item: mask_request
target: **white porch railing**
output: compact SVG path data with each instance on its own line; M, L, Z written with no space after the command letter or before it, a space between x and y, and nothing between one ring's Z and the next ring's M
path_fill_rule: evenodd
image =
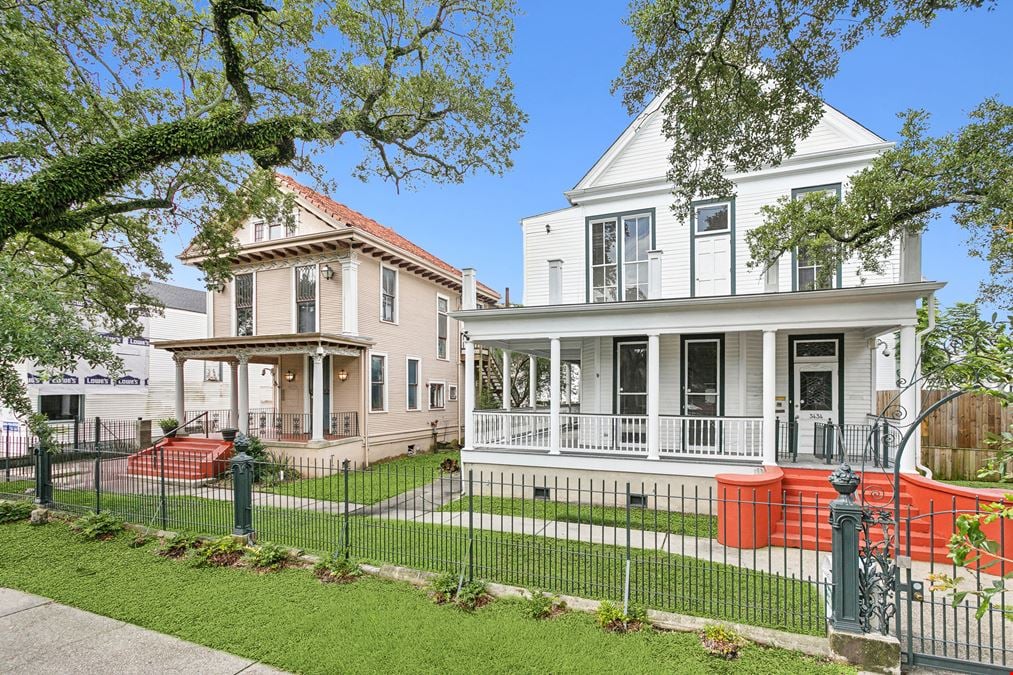
M659 452L662 459L735 459L762 460L763 418L728 417L661 416L659 420ZM560 413L559 451L565 453L583 453L633 457L648 457L648 416ZM550 415L546 412L516 411L474 411L475 449L508 449L550 451Z
M662 457L695 458L731 458L762 459L763 418L726 417L661 416L660 421L660 452Z
M587 414L560 414L560 451L603 453L616 455L647 456L647 417Z
M499 411L474 411L475 447L533 450L550 450L550 418L548 413Z

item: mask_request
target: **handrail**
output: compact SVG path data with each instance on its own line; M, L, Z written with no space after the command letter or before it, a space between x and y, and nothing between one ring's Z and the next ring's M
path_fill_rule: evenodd
M198 415L179 424L172 429L163 432L162 436L151 442L153 446L169 437L169 434L173 434L188 426L199 419L204 418L205 424L204 423L205 437L209 437L207 426L208 411L204 411Z

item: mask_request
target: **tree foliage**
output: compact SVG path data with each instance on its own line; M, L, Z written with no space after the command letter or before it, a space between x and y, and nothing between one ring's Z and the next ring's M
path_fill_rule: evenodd
M987 319L982 317L979 306L973 303L957 303L951 307L937 311L936 326L925 336L922 346L920 366L925 388L972 391L995 396L1008 403L1013 403L1013 315L1001 321L997 313ZM919 311L919 329L928 327L928 310L922 307Z
M995 7L994 0L886 2L813 0L634 0L629 23L636 38L620 76L614 83L631 112L640 111L654 96L662 96L663 133L672 141L669 177L674 185L676 214L685 216L693 198L734 195L734 174L776 166L794 153L798 142L814 131L824 112L820 98L824 83L837 73L841 55L869 37L893 37L911 23L930 25L942 11ZM766 210L766 222L749 236L754 264L768 266L786 251L803 246L825 279L842 259L857 257L861 272L877 272L897 235L921 232L942 209L954 207L956 221L968 231L970 252L988 262L992 278L982 285L982 299L1013 306L1013 156L1013 108L991 98L972 111L968 125L957 133L933 137L927 134L928 115L921 110L904 113L900 143L851 180L842 203L815 192L797 201L786 199Z
M210 287L228 275L236 225L251 214L277 219L289 211L287 200L273 184L274 167L285 165L307 173L326 185L318 157L329 145L355 143L361 157L352 174L410 186L421 180L457 182L476 172L501 173L510 167L525 118L516 104L507 71L515 10L512 0L212 0L208 3L179 0L54 0L44 3L15 0L0 7L0 275L0 401L27 416L24 385L15 378L14 365L27 359L50 374L69 367L74 357L117 366L112 350L91 329L100 326L119 334L138 334L140 317L158 307L144 290L148 277L164 278L169 269L162 252L169 236L186 223L196 228L194 243L208 258L203 271Z

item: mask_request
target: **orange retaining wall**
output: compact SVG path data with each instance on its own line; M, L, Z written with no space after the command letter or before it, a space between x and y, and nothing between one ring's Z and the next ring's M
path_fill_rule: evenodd
M718 530L717 537L720 544L731 547L752 549L766 547L775 524L781 520L782 482L784 474L779 467L764 467L764 474L716 474L718 505Z

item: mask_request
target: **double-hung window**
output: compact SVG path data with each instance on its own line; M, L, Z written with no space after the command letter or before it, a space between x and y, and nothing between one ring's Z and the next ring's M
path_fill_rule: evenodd
M274 240L296 235L300 211L296 210L289 219L283 222L277 220L273 222L267 223L263 220L257 220L253 222L254 232L254 242L260 242L265 240Z
M651 247L651 224L649 215L623 216L623 300L642 300L648 298L648 252Z
M407 410L412 411L420 410L419 394L420 378L420 360L416 358L407 358L406 389L406 404Z
M295 267L296 285L296 333L302 333L317 332L317 304L316 300L317 286L317 269L315 265Z
M254 332L254 320L253 316L254 300L254 282L253 273L238 274L234 278L236 336L252 336Z
M381 267L381 320L386 322L395 323L397 320L397 305L398 275L396 269L385 267Z
M370 410L373 412L382 412L387 410L386 372L387 368L386 355L371 355L370 372Z
M449 304L448 299L443 296L437 296L437 357L440 359L448 359L448 354L449 314L448 316Z
M445 383L441 382L429 382L429 406L430 410L445 408Z
M795 289L801 291L825 289L833 288L835 283L836 270L826 270L824 265L817 264L807 247L799 246L795 253ZM792 189L792 199L799 199L810 193L822 193L840 200L842 186L838 184Z
M616 301L618 288L617 221L612 219L592 222L590 227L591 247L591 302L611 302Z

